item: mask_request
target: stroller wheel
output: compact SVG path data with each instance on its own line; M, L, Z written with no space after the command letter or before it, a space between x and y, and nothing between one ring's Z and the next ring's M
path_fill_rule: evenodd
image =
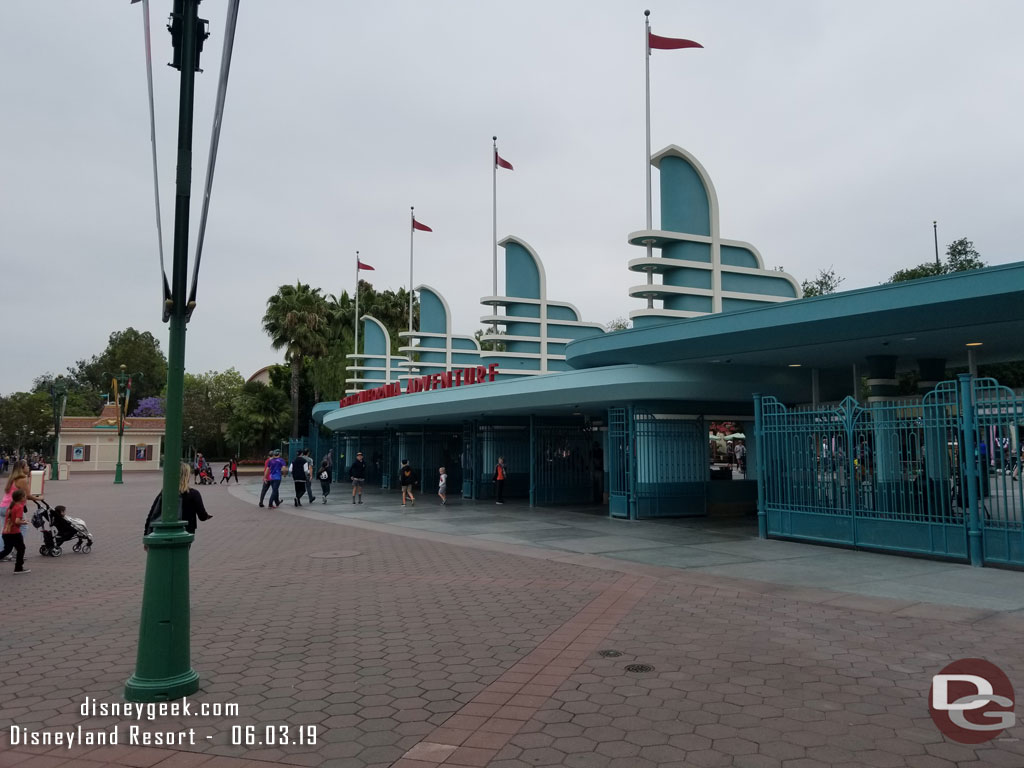
M77 542L73 547L73 551L75 552L79 552L82 548L82 546L81 542Z
M92 551L91 550L91 544L86 544L82 546L81 551L82 553L87 554Z
M59 557L63 554L62 547L55 547L50 552L51 556L55 557Z
M39 549L39 553L44 556L48 554L48 550L46 546L45 545L41 545Z

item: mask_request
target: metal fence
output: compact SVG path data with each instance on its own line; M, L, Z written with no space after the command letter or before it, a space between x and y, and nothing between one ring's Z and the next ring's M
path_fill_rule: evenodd
M763 535L807 540L992 563L1024 565L1021 482L1014 482L1012 457L1019 457L1019 434L1024 421L1024 403L1011 391L990 379L974 380L966 376L957 381L943 382L922 398L862 404L849 397L836 407L789 409L772 397L757 398L758 454L761 463L759 505Z

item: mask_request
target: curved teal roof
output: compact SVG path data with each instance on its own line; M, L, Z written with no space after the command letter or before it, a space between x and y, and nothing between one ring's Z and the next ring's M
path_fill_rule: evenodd
M1024 345L1024 263L1019 262L979 270L874 287L632 329L574 342L567 347L567 362L576 369L631 363L706 362L774 366L797 364L822 368L862 362L867 355L897 355L903 368L916 367L917 358L940 357L956 365L960 354L966 359L965 343L982 342L978 357L988 363L1021 358Z

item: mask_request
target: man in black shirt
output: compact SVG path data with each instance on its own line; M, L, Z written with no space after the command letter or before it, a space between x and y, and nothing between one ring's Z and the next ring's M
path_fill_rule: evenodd
M352 483L352 502L356 505L358 496L358 503L362 505L362 491L365 480L366 472L366 466L364 462L362 452L357 452L355 460L350 469L350 479Z

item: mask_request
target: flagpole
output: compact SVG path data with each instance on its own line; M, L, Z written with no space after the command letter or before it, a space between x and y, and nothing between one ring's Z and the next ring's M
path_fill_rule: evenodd
M645 28L644 39L645 61L645 109L646 143L645 166L646 192L646 228L649 232L652 228L652 189L651 166L651 128L650 105L650 27L649 20L650 10L645 10ZM649 237L646 241L646 255L648 260L653 257L652 241ZM647 285L653 285L653 273L649 265L645 270L647 275ZM647 303L648 309L653 308L653 298L648 294Z
M358 294L359 286L359 252L357 249L356 257L355 304L354 335L354 344L353 353L358 356L359 322L359 298ZM358 379L358 374L353 365L353 379ZM353 363L358 362L358 358L353 358ZM357 389L359 384L352 385Z
M492 296L498 296L497 281L497 234L496 211L496 179L497 161L496 136L493 136L492 155ZM497 335L497 323L495 320L492 330L493 334ZM494 306L492 311L496 314L498 307Z
M415 223L414 207L411 207L410 234L410 269L409 292L409 332L412 333L413 329L413 255Z

